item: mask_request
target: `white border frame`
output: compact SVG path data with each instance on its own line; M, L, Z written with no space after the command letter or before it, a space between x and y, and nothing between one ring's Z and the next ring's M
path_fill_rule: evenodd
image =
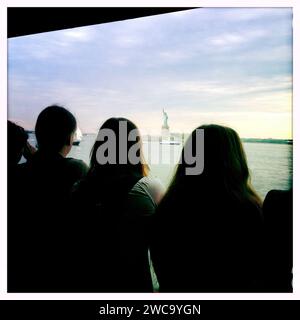
M300 177L299 165L300 161L300 125L297 129L297 124L300 120L300 104L300 74L300 39L299 35L300 25L300 2L296 0L250 0L221 0L202 0L197 1L183 0L178 1L162 0L143 1L133 0L129 1L115 0L46 0L42 1L34 0L27 1L21 0L2 0L0 7L0 119L0 135L1 145L5 151L7 146L6 122L7 118L7 7L14 7L289 7L293 8L293 26L294 30L293 39L293 137L294 141L293 148L293 168L294 196L299 189ZM300 234L298 229L300 225L300 198L294 197L293 241L294 245L293 253L294 271L294 293L195 293L191 294L167 293L116 293L112 294L104 293L7 293L7 188L6 184L7 168L6 152L2 152L0 159L0 272L0 299L5 300L126 300L187 300L191 299L206 300L291 300L300 299Z

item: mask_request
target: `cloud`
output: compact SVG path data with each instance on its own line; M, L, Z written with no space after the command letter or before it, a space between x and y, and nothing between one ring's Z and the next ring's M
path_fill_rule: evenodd
M254 47L247 51L240 53L235 59L242 62L246 61L250 62L253 61L262 62L277 63L284 61L287 63L290 63L292 59L292 48L291 44L286 44L284 45L275 46L261 47Z
M233 34L227 33L228 34L224 34L217 37L212 38L210 42L211 42L212 45L218 46L222 46L238 44L246 41L246 39L242 37L243 36L237 34Z
M60 34L62 39L64 39L68 41L81 42L86 42L91 40L92 39L92 35L90 29L89 31L86 27L84 28L69 29L65 31L64 31Z
M189 105L192 109L197 107L202 109L209 106L213 110L218 112L226 110L230 112L237 111L267 112L274 113L278 113L291 112L292 108L292 79L288 76L279 76L270 78L261 78L255 77L251 79L236 79L236 81L227 79L211 81L178 81L173 83L173 89L183 96L186 101L189 101ZM191 112L187 108L186 112Z
M222 9L222 19L223 19L235 22L252 22L253 24L253 20L260 20L270 18L272 19L280 17L285 17L289 15L291 15L292 11L290 8L234 8L228 9L230 8L226 9Z
M127 48L136 47L134 46L140 45L144 42L142 38L138 36L134 35L118 35L113 39L113 43L118 46L120 47Z
M82 28L78 28L39 34L16 38L17 39L10 39L8 43L10 52L13 52L9 56L9 60L28 60L32 65L33 63L32 58L38 60L46 60L51 61L62 57L63 56L72 56L75 48L78 52L82 49L80 47L85 43L89 43L93 38L93 32L91 27L84 27Z
M246 31L246 30L239 32L231 33L225 32L227 33L221 33L220 35L213 37L209 40L209 44L210 44L217 47L234 47L244 43L248 43L252 41L256 41L261 38L268 36L268 32L267 30L257 29L258 30L254 30Z
M175 84L175 88L179 91L190 93L213 94L227 95L246 94L252 94L264 92L268 92L284 90L291 90L292 82L291 77L283 76L278 77L268 78L254 78L245 80L242 83L241 80L234 82L229 82L224 80L207 81L183 81Z
M169 50L162 51L158 53L158 61L165 63L174 63L181 62L188 59L192 57L192 53L188 51L184 50L182 50L176 49L178 50L167 51Z

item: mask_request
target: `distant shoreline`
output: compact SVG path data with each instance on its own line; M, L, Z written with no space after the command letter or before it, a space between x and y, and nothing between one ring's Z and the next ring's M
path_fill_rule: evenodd
M241 138L242 142L253 143L264 143L281 144L288 144L292 145L293 144L293 140L291 139L266 139L248 138Z
M267 139L253 138L241 138L242 142L247 143L263 143L282 144L286 144L293 145L293 139L273 139L271 138ZM25 131L29 134L35 134L35 131L31 130L27 130ZM96 135L96 133L83 133L84 137L86 135ZM174 134L173 135L176 136L177 138L181 135L177 133L176 133ZM155 139L153 140L157 140L154 138L158 138L160 137L155 135L151 137ZM186 133L185 136L188 136ZM171 134L172 136L172 132Z

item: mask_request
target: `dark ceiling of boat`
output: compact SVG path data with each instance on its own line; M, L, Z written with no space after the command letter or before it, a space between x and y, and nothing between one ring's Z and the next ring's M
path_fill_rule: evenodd
M167 13L184 10L192 9L194 8L178 7L106 7L9 7L7 14L7 34L8 38L58 30L84 26L111 22L142 17Z

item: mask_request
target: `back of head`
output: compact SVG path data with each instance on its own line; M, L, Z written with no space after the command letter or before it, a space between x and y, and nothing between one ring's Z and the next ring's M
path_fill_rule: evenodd
M16 165L20 161L25 146L28 138L28 135L25 130L21 127L10 121L7 122L8 130L8 164L11 165Z
M142 151L142 140L137 126L131 121L125 118L110 118L104 122L99 130L97 139L91 151L90 171L99 173L103 176L136 173L145 176L148 174L148 166L145 162ZM104 150L107 145L107 152L112 157L110 162L107 156L107 162L99 161L100 157L106 156L99 151ZM133 151L137 161L133 163L130 155ZM109 140L115 143L108 144Z
M210 181L214 181L217 185L226 190L230 194L240 197L246 191L250 176L245 153L240 139L237 133L232 129L227 127L216 125L206 125L199 127L205 131L205 142L204 149L205 163L204 174Z
M52 152L56 153L60 152L62 148L66 145L70 144L70 140L72 135L76 130L77 125L76 120L72 113L66 109L60 106L54 105L45 108L39 115L36 124L35 128L35 132L39 150L47 152Z
M260 199L253 189L250 182L250 176L245 153L240 139L237 133L231 128L213 124L209 125L203 125L194 130L190 136L183 150L181 158L181 163L178 167L171 185L171 190L175 186L185 186L181 188L189 194L195 194L195 192L204 192L208 198L218 195L224 196L225 198L240 202L250 201L257 205L261 204ZM198 129L204 129L204 169L201 174L190 176L186 175L186 168L191 165L185 162L184 153L194 152L199 149L196 144L200 142L196 138L196 133ZM193 150L186 150L189 148Z

